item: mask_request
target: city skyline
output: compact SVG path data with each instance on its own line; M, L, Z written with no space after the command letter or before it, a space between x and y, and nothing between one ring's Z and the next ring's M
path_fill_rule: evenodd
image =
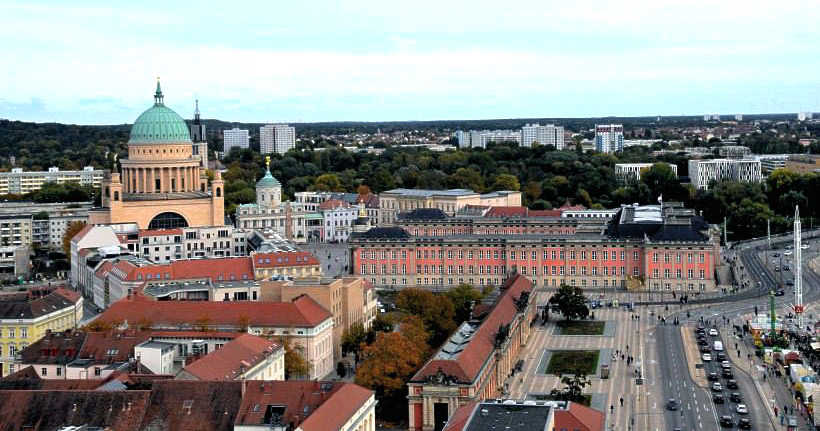
M501 9L461 2L415 4L412 9L372 2L302 5L277 8L263 4L237 5L229 11L206 2L193 9L185 4L152 2L112 6L101 1L72 6L48 1L39 3L3 2L7 22L0 34L7 41L0 76L12 84L0 96L0 119L87 124L117 124L130 122L143 108L158 74L162 77L168 105L187 118L193 117L194 99L199 98L203 117L250 123L337 121L373 121L679 115L820 111L820 82L816 77L819 32L813 24L820 16L820 7L808 1L792 2L761 14L757 2L729 2L725 4L643 5L636 2L626 5L519 2Z

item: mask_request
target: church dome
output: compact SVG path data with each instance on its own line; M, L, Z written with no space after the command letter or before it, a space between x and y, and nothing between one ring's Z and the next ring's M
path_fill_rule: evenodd
M256 183L256 188L267 187L281 187L280 182L274 177L271 175L270 171L266 171L265 176Z
M164 105L164 97L162 93L159 81L158 80L155 96L154 94L155 105L143 112L134 123L131 129L129 143L154 143L177 142L191 142L189 130L187 125L181 116L171 109Z

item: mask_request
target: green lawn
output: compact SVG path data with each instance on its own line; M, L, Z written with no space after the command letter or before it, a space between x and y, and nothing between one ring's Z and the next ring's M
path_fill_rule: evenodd
M592 375L596 373L600 351L596 350L552 350L549 362L547 366L546 373L555 375L585 373L588 375Z
M559 330L558 335L603 335L605 327L605 322L603 321L588 320L570 321L563 320L556 323Z
M555 396L548 394L532 394L527 397L537 401L554 401L558 399ZM586 406L590 406L591 404L592 395L588 394L584 394L581 403Z

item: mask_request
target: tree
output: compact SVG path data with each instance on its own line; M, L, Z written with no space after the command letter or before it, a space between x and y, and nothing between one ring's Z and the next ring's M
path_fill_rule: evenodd
M362 347L366 340L366 331L361 323L355 323L345 330L342 336L342 342L341 346L343 355L346 355L350 353L354 353L354 362L357 363L359 359L359 355L361 351Z
M565 319L570 320L578 318L586 318L589 314L589 310L582 289L576 286L570 286L563 283L558 291L549 299L549 303L557 306L559 312L563 315Z
M445 295L437 295L427 290L415 288L409 288L401 291L397 297L396 306L401 309L413 315L419 316L424 323L426 328L431 334L431 345L437 346L447 338L456 328L456 324L454 319L455 311L452 301Z
M294 346L290 338L282 337L277 337L276 342L284 347L285 351L285 379L298 378L300 377L305 378L310 374L311 365L304 356L302 346Z
M377 332L391 332L393 329L393 321L389 315L379 313L376 316L372 324L371 329Z
M375 341L372 345L365 347L362 353L362 359L355 376L355 383L375 391L382 407L381 413L390 414L390 410L394 410L393 414L402 415L402 411L406 413L407 408L401 409L397 407L403 402L406 407L406 383L419 368L425 359L419 346L405 338L400 332L378 333Z
M483 296L481 292L477 291L472 285L466 284L461 284L444 293L452 302L454 306L456 323L458 323L466 321L470 319L470 315L474 304L480 302Z
M516 191L520 190L520 184L518 180L514 175L506 174L499 174L496 178L492 188L495 190L501 190Z
M310 187L310 190L315 191L342 192L344 191L339 178L336 174L331 173L327 173L321 175L315 179L313 186Z
M82 221L72 221L67 227L62 239L62 250L66 255L68 260L70 260L71 248L71 239L85 227L86 223Z
M357 194L362 196L366 196L371 194L371 190L370 189L367 185L363 184L362 184L358 186L357 190Z
M585 387L591 385L591 383L585 373L581 372L572 375L561 375L561 383L564 384L564 388L560 390L556 388L551 390L551 394L557 399L563 401L568 401L581 403L585 401L583 391Z
M429 332L425 329L424 324L420 317L412 315L405 315L402 320L400 333L411 343L419 347L419 355L426 357L429 350L429 346L428 343L430 336Z

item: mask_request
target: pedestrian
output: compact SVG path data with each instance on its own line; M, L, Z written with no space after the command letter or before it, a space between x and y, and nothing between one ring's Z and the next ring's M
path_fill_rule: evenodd
M610 408L611 413L614 413L614 405L611 405Z
M623 397L620 397L620 406L622 407L624 403L624 401Z
M627 343L626 348L626 350L629 351L629 346Z

